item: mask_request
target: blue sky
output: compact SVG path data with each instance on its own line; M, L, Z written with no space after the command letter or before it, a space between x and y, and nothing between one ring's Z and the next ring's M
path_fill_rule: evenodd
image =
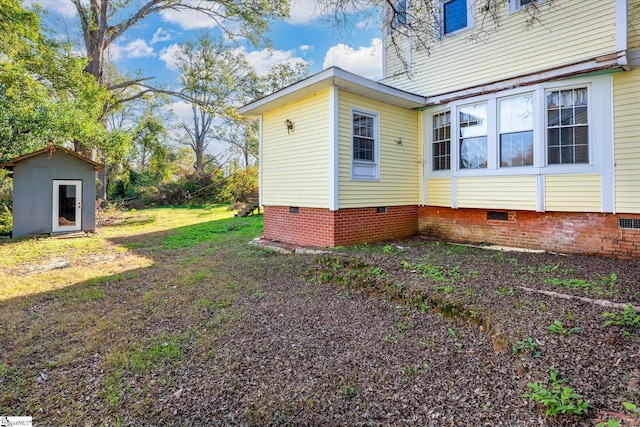
M329 66L335 65L373 79L380 78L382 67L379 24L363 17L360 21L356 18L352 29L338 31L330 21L319 16L313 0L291 0L291 18L285 22L274 22L268 35L272 42L272 50L248 46L236 47L242 50L258 72L265 71L272 65L279 62L304 62L310 65L311 73L316 73ZM199 31L211 31L215 36L221 33L205 15L196 15L193 11L169 12L149 16L121 36L111 48L109 54L111 59L119 69L134 74L139 71L145 76L156 76L155 85L173 87L177 81L172 55L178 44L195 37ZM69 0L25 0L24 4L38 3L50 13L46 23L63 37L69 37L73 40L81 40L75 21L75 8Z

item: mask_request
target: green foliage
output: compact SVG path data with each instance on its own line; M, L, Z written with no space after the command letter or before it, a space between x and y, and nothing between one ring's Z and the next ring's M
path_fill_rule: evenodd
M216 200L220 203L246 202L249 198L258 194L258 175L259 169L255 166L251 166L244 169L238 168L225 178L224 183L216 197Z
M550 367L551 390L547 389L544 385L538 382L528 383L529 393L525 393L523 396L533 401L540 403L545 409L545 415L556 416L560 414L567 415L573 415L583 417L586 413L589 406L589 402L582 399L581 395L575 392L571 387L565 386L567 380L560 378L557 369Z
M165 359L167 360L180 358L182 355L182 351L178 342L177 338L172 338L168 340L159 340L146 349L135 353L132 358L131 363L133 369L139 371L143 371L151 367L158 361Z
M609 320L604 321L606 326L620 326L623 330L623 335L630 337L636 329L640 328L640 315L628 304L619 314L612 312L606 312L602 315Z
M601 296L603 295L610 296L617 294L618 290L616 288L617 276L614 272L609 276L600 276L598 281L588 281L581 279L562 279L556 278L546 279L545 282L552 285L573 289L581 289L586 294L593 294Z
M6 206L0 204L0 235L10 235L12 230L12 221L13 219L11 210Z
M87 60L72 54L71 47L43 37L38 16L35 12L25 10L18 0L8 0L0 2L0 50L4 57L0 65L0 135L0 159L7 159L42 147L51 143L64 144L71 141L80 141L87 144L99 145L106 139L106 130L100 122L102 107L109 97L109 92L99 86L95 78L83 71Z
M567 329L563 325L559 320L555 320L552 324L547 326L550 333L555 334L560 334L565 335L570 337L575 333L581 330L582 328L577 326Z
M606 423L603 421L597 423L596 426L597 427L620 427L621 425L621 423L619 421L610 419Z
M539 344L530 337L526 340L522 340L516 341L512 347L512 353L515 355L521 352L526 352L532 354L535 358L540 357L542 353L539 348Z

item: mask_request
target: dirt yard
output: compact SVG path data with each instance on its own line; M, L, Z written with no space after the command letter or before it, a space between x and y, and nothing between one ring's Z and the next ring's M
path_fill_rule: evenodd
M640 319L633 307L640 309L640 261L496 251L419 239L338 249L319 255L285 255L246 245L261 232L261 217L235 218L219 208L141 210L116 226L102 227L98 235L72 240L36 239L0 243L0 394L0 415L32 416L36 426L174 426L335 425L515 426L574 425L637 426L640 401Z

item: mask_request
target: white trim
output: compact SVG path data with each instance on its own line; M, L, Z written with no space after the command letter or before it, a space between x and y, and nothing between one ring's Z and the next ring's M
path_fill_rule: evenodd
M259 167L259 203L261 207L263 204L263 117L261 114L258 120L258 129L259 151L258 155Z
M589 77L582 77L511 89L495 93L458 100L425 111L424 156L428 161L424 162L423 171L425 183L432 178L452 178L452 207L457 207L456 180L460 177L515 176L536 176L537 194L536 207L538 211L544 212L544 177L549 175L600 174L602 182L602 212L614 212L614 207L613 108L613 74L605 74ZM588 90L589 164L576 164L547 165L546 120L546 91L587 86ZM534 104L534 165L530 166L499 167L499 154L497 101L503 98L525 94L533 92ZM458 107L495 100L495 106L488 109L488 148L495 147L495 152L488 151L488 167L477 169L460 169L460 163L458 117ZM451 170L432 171L432 116L451 109ZM493 169L490 160L495 158ZM496 124L492 124L492 116ZM425 195L425 203L429 199Z
M640 49L636 50L633 50L629 52L628 56L629 62L631 67L640 67Z
M596 58L577 64L573 64L546 71L499 81L462 90L451 92L432 95L427 97L428 105L434 105L443 104L471 97L480 96L492 93L508 90L515 87L528 86L536 84L542 84L563 78L567 78L593 71L597 71L614 68L618 68L618 58L621 54L615 53L611 55L605 55L600 59Z
M309 95L332 86L336 86L350 92L393 105L409 109L418 108L425 105L425 97L407 92L354 74L337 67L331 67L265 97L252 102L243 106L238 109L239 114L249 116L257 116L263 113L283 106Z
M466 26L450 33L445 33L445 25L444 8L445 4L455 0L439 0L439 34L441 39L449 38L474 28L475 26L475 0L466 0L467 22Z
M380 132L380 113L355 106L351 106L350 109L349 121L350 127L350 152L351 174L351 180L356 181L380 181L380 153L381 149ZM353 113L357 113L373 117L374 121L374 162L354 160L353 156ZM354 167L358 167L364 169L369 170L372 174L358 174L354 173Z
M329 209L336 212L339 208L339 162L338 155L339 151L338 128L338 122L339 92L337 87L333 86L330 90L329 97L329 160Z
M527 10L525 9L530 6L526 5L522 5L520 4L520 0L509 0L509 14L519 13L520 11ZM534 0L536 4L535 6L538 6L547 1L545 0Z
M602 129L602 141L601 148L602 152L601 193L602 200L601 205L602 212L615 212L615 179L614 152L615 148L614 119L614 100L613 79L610 80L609 94L608 98L605 93L598 97L592 95L588 102L593 102L593 98L598 99L598 108L601 109L601 115L588 117L590 121L589 126L592 126L595 117L603 117L599 122ZM597 91L600 88L596 86L593 91ZM608 109L609 111L608 115L603 114ZM608 137L610 143L605 142ZM608 116L610 120L603 119Z
M545 178L543 174L539 173L536 176L536 186L537 190L536 197L536 212L545 212L545 202L546 198L545 187Z
M457 192L457 176L453 176L451 179L451 206L453 209L457 209L458 207Z
M431 151L428 147L431 143L433 133L432 126L433 128L432 117L435 113L429 114L421 111L420 115L422 119L422 141L427 142L422 144L422 168L421 172L422 176L422 206L428 206L428 179L425 170L431 170L432 166L431 167L432 160L428 157Z
M61 180L53 179L52 198L52 232L80 231L82 228L82 180ZM59 206L60 186L75 186L75 225L59 225L59 216L60 218Z
M616 2L615 6L616 14L616 47L617 51L623 53L618 59L618 63L621 67L626 68L629 66L627 57L628 41L628 9L627 0L615 0Z

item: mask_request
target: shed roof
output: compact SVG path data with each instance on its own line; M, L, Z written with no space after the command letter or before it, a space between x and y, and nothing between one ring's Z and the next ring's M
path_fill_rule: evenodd
M22 161L45 153L49 153L49 157L54 151L60 151L75 157L90 164L94 166L94 170L98 171L104 168L103 165L92 160L73 151L57 145L50 145L42 149L32 152L15 158L1 164L2 167L11 171L12 171L16 164Z
M240 108L238 113L249 116L258 116L267 111L286 105L314 92L332 86L336 86L347 91L404 108L411 109L422 107L427 103L425 97L407 92L354 74L337 67L331 67L265 97L254 101Z

